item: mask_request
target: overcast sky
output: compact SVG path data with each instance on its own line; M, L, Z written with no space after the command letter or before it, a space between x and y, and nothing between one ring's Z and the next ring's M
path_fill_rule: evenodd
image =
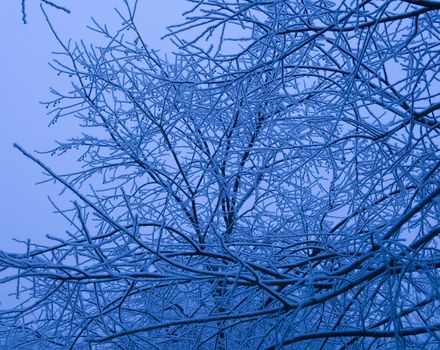
M57 77L48 64L52 57L51 53L60 49L39 9L39 1L27 0L27 24L23 25L21 17L21 0L2 1L0 8L0 67L2 67L2 83L0 87L1 122L0 131L0 235L0 250L15 250L19 247L11 238L23 240L30 238L33 242L44 242L46 234L60 236L69 227L64 219L53 213L53 208L47 198L48 194L62 206L68 206L68 197L57 197L60 188L51 184L36 185L36 182L46 179L37 165L24 157L12 147L14 141L29 151L50 149L56 138L61 139L69 134L69 125L62 123L48 129L50 119L46 114L46 109L38 102L50 100L49 86L61 86L63 77ZM114 10L115 7L123 8L123 0L64 0L63 4L71 10L71 15L51 8L47 9L52 22L63 39L68 39L93 41L94 37L86 28L92 16L100 22L117 28L120 20ZM159 39L167 31L165 26L182 21L181 14L188 5L182 0L151 1L142 1L142 5L138 10L137 21L147 43L152 47L166 52L171 50L171 45ZM61 173L69 159L57 158L47 160L53 168Z

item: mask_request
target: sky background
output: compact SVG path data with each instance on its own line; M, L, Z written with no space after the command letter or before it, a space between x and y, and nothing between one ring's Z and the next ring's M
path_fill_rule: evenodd
M63 77L58 77L48 64L53 59L52 52L61 50L52 34L39 8L39 1L27 0L27 25L22 24L21 0L7 0L0 3L0 67L2 67L2 83L0 87L0 222L0 250L15 251L25 248L12 240L14 239L44 243L46 234L54 236L62 236L69 224L60 216L53 213L54 209L46 196L50 196L62 207L68 207L71 196L58 196L61 188L52 182L39 185L35 183L47 179L38 166L13 148L14 141L28 151L42 151L50 149L54 144L54 139L62 139L70 135L69 130L72 126L62 121L49 129L50 118L46 114L46 108L38 102L52 99L48 88L66 86ZM64 5L71 10L70 15L52 8L47 8L50 19L61 38L93 42L97 37L85 27L91 23L91 17L116 29L121 21L114 8L124 9L123 0L67 0L56 2ZM181 15L188 6L183 0L150 0L141 2L137 14L137 23L146 42L153 48L159 49L164 53L171 52L172 46L169 42L159 39L165 34L167 25L178 23L184 19ZM43 159L57 172L62 173L72 160L65 157L50 157L38 156Z

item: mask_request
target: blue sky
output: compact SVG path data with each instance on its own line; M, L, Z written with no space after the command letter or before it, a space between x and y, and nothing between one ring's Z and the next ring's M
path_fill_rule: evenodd
M0 36L1 44L0 65L3 69L2 82L0 89L1 116L0 141L0 213L1 231L0 250L15 250L20 248L11 238L23 240L30 238L33 242L45 242L45 234L60 236L68 227L66 221L58 215L53 214L53 208L47 198L48 194L62 207L68 207L70 198L66 196L58 197L61 188L52 182L40 185L35 183L46 179L37 165L21 155L12 145L16 142L29 151L37 150L41 151L49 149L54 144L54 140L69 136L69 128L74 126L62 122L48 129L50 119L46 114L46 108L38 102L50 100L49 86L59 87L66 83L47 65L52 59L52 51L59 51L59 47L42 15L37 1L27 1L27 24L23 25L19 0L2 1L0 12ZM113 8L123 8L123 0L64 0L63 4L71 10L71 15L51 8L46 9L61 38L92 42L97 38L86 28L92 16L101 23L106 23L111 27L118 28L120 20ZM138 8L137 21L146 41L151 47L159 49L163 52L170 52L172 47L169 42L165 42L159 38L166 33L166 26L183 20L181 14L188 5L182 0L168 0L166 1L146 1ZM61 173L74 160L63 157L52 158L40 156L55 170Z

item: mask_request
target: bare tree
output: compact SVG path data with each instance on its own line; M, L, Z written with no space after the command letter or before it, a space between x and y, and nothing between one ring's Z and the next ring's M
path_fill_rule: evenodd
M68 8L53 1L47 0L40 0L40 6L41 6L45 5L56 9L66 13L70 13L70 11ZM27 5L27 1L25 0L21 0L21 12L23 25L27 23L27 11L26 7Z
M147 46L134 21L135 4L120 14L124 24L116 33L96 23L95 28L109 43L103 47L61 43L64 53L53 64L62 77L71 77L71 91L56 92L50 104L53 120L76 118L83 133L60 143L51 153L79 152L80 169L63 174L51 169L21 147L17 148L78 198L70 210L57 209L71 224L67 237L57 237L53 246L28 246L25 254L1 253L2 283L16 281L22 304L0 313L5 342L11 346L78 349L270 349L293 348L322 349L435 349L440 345L439 284L440 183L439 88L439 3L434 1L349 1L336 4L329 1L258 1L192 0L194 7L184 24L170 28L177 52L168 63Z

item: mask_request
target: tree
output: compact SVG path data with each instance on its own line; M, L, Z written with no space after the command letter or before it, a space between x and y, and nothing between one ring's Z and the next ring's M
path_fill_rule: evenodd
M64 6L60 5L55 2L47 0L40 0L40 6L44 5L49 6L66 13L70 13L70 10ZM27 3L26 0L21 0L21 10L22 20L25 25L27 22L27 16L26 7Z
M434 349L440 345L438 236L440 232L439 137L439 3L434 1L357 1L335 4L329 1L189 1L195 3L184 24L171 28L177 52L170 63L149 48L137 29L134 15L137 4L128 5L122 26L116 33L95 22L95 30L108 40L104 47L61 42L64 54L53 63L58 74L72 82L71 91L57 92L49 105L54 122L64 118L75 118L81 126L82 134L59 143L52 153L78 152L81 168L61 175L21 147L15 147L78 198L70 210L57 209L71 224L67 237L57 237L53 246L34 246L29 243L25 254L1 253L2 282L15 281L22 303L13 309L1 311L1 319L6 344L41 348L142 349L276 349L287 348L332 349L383 348L392 349Z

